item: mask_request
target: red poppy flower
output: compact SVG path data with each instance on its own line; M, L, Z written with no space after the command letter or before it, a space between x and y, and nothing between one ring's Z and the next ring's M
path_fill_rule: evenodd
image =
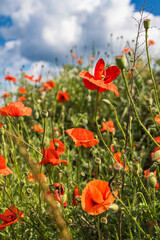
M110 151L113 152L114 152L114 145L110 145Z
M96 59L92 56L89 57L91 61L94 61Z
M7 117L7 115L15 117L16 116L30 116L32 113L32 109L29 107L25 107L23 103L19 102L14 102L10 103L7 107L0 108L0 115L1 115L5 117Z
M148 45L151 46L149 45L154 45L156 43L152 40L148 40Z
M32 81L34 76L32 75L33 76L29 76L26 74L25 73L24 78L26 78Z
M20 89L19 87L19 92L22 94L26 93L27 91L25 88L21 87Z
M22 95L21 97L16 100L18 101L26 101L28 99L26 97Z
M58 202L62 205L64 205L64 207L68 207L66 206L68 205L66 201L64 202L63 203L64 188L62 184L63 183L54 183L50 185L49 186L49 190L44 194L46 194L50 196L52 196L53 193L54 195L54 196Z
M83 63L83 59L78 59L77 62L77 64L82 64Z
M76 200L76 196L80 196L79 190L78 187L75 187L74 189L72 202L74 206L76 206L80 203Z
M160 149L159 147L155 147L154 152L153 152L150 154L152 158L152 156L153 156L155 152L159 151ZM158 159L157 158L157 160L158 160Z
M158 136L153 139L158 143L160 143L160 136Z
M145 178L149 178L148 177L150 173L150 170L148 169L144 171ZM156 176L157 175L157 171L154 171L154 175Z
M40 133L43 133L44 131L43 127L41 130L38 124L34 124L33 129L34 127L34 130Z
M127 75L127 76L130 80L132 77L132 72L130 70Z
M63 154L65 151L65 147L63 143L63 142L58 139L54 138L54 142L53 139L50 141L50 148L54 149L55 151L55 144L57 146L56 151L59 155Z
M144 171L145 178L147 179L150 173L150 170L148 169ZM155 189L158 190L159 188L159 183L157 181ZM156 175L157 175L157 171L155 171L153 172L156 178L157 178Z
M11 97L10 93L8 92L4 92L2 96L2 98Z
M112 83L111 83L120 73L120 69L116 66L111 66L104 70L105 66L105 63L103 59L101 57L97 63L95 67L94 76L92 76L89 72L85 71L79 73L79 75L82 79L83 77L83 82L86 88L92 90L98 90L99 92L103 92L109 90L115 93L117 97L118 95L119 97L118 88Z
M40 165L44 164L48 164L55 165L62 164L62 163L66 165L68 164L68 161L64 160L60 160L57 151L52 148L47 148L49 149L45 149L45 152L44 157L41 162L37 163ZM41 149L42 155L43 153L43 149Z
M57 97L58 102L62 102L60 103L64 102L69 101L70 96L69 95L66 90L65 92L59 91Z
M104 122L102 123L102 127L100 131L104 131L115 132L114 124L113 121L107 121L106 123Z
M129 46L128 48L123 49L122 53L127 53L131 51L132 50Z
M160 124L160 115L156 115L155 118L154 118L157 123Z
M120 152L118 152L113 155L113 156L115 159L117 163L119 163L123 168L124 166L124 162L121 161L121 159L122 153ZM129 169L127 165L125 168L125 171L128 171ZM114 164L111 169L110 169L111 171L114 167Z
M31 182L37 181L36 180L36 178L32 176L34 175L31 173L28 175L28 181ZM44 181L44 182L48 182L47 181L45 174L41 173L40 177L41 175L40 179Z
M40 82L41 78L42 80L42 75L38 75L40 76L36 79L33 79L30 81L35 82Z
M49 81L43 84L44 89L51 89L56 87L55 83L53 81Z
M10 80L8 81L16 82L16 78L11 76L7 74L5 78L5 80Z
M83 146L87 148L89 147L89 148L94 146L95 145L99 143L100 142L96 139L94 139L94 137L93 133L88 130L81 128L74 128L66 130L65 131L72 139L76 144L76 146Z
M23 212L19 212L19 210L13 206L9 207L3 214L0 214L0 220L4 221L3 222L0 226L0 230L3 230L8 226L13 224L19 220L21 220L25 217L23 217ZM18 214L18 218L17 216Z
M11 169L8 167L7 167L6 163L6 159L2 156L0 156L0 175L1 175L5 176L13 173Z
M2 123L0 123L0 129L2 127Z
M72 57L75 59L77 59L77 55L73 52L72 53Z
M82 209L88 212L88 214L92 215L96 215L100 214L104 212L108 209L109 205L113 203L115 201L115 197L113 195L110 190L109 183L101 180L94 180L92 181L91 181L87 184L82 193L81 200ZM114 191L114 193L117 197L118 194L118 191Z

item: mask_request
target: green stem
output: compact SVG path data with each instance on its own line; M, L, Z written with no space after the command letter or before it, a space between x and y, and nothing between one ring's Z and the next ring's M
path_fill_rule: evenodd
M99 88L97 91L96 100L95 115L95 120L99 135L101 139L109 154L115 163L116 161L114 158L112 153L107 145L104 140L98 125L97 116L98 102L99 90L98 92Z
M97 220L98 234L98 239L101 240L100 226L99 214Z
M160 145L156 142L152 136L143 124L140 119L137 112L136 107L134 103L133 99L130 93L127 80L125 75L125 71L124 69L120 72L122 72L123 79L124 79L127 91L128 96L132 105L133 109L135 113L136 118L140 125L143 129L148 135L156 145L157 146L160 148Z
M116 109L110 102L110 101L107 100L106 102L105 99L103 99L104 103L108 104L111 108L113 108L115 115L117 123L121 130L125 141L126 141L126 136L122 127L119 121Z
M156 104L159 112L160 114L160 107L159 103L157 90L155 81L152 70L150 60L148 48L148 38L147 40L148 34L148 29L146 29L145 32L146 49L147 56L149 69L150 75L153 83L154 89L155 98Z
M146 234L139 224L136 220L136 218L132 216L131 212L129 210L126 206L121 199L116 196L112 190L112 193L114 196L121 204L124 208L128 214L132 219L138 228L144 235L145 236L149 239L151 239L150 235Z

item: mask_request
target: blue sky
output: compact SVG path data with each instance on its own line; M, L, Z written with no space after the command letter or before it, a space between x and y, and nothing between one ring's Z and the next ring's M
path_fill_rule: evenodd
M159 0L146 0L145 3L145 7L146 11L152 12L154 15L160 15L160 4ZM136 8L137 10L143 6L144 2L144 0L131 0L131 4L132 3L136 5Z
M23 64L28 74L39 74L42 65L44 65L44 70L52 67L54 72L55 58L58 58L59 65L71 61L71 57L70 50L73 49L78 57L89 57L92 53L93 45L97 51L100 51L100 57L105 58L105 52L110 55L114 56L121 53L127 42L134 48L132 41L136 37L137 31L136 22L133 17L138 20L140 16L138 9L145 2L141 0L63 0L59 1L55 0L5 0L1 0L0 17L0 71L3 76L7 73L14 75L19 71ZM151 19L151 26L157 26L150 29L148 37L156 42L151 51L160 54L160 29L160 5L158 1L146 0L146 6L144 16ZM140 42L144 42L144 34L141 35ZM86 46L85 51L83 46Z

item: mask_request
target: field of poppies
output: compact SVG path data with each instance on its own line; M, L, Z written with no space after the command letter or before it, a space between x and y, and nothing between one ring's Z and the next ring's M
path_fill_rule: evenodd
M71 51L73 65L65 64L58 76L44 82L42 74L37 78L23 72L18 78L9 74L5 74L5 81L9 81L11 89L2 95L3 102L0 108L0 136L1 140L0 153L0 239L12 239L43 240L56 239L67 240L71 239L80 240L90 239L95 240L160 239L159 223L160 219L160 191L159 187L160 175L159 165L160 161L160 108L159 97L160 59L150 60L149 53L154 42L148 38L150 19L146 19L142 22L145 33L145 50L143 55L138 52L138 36L133 47L127 46L122 51L122 55L115 56L115 63L109 65L106 57L102 57L93 51L92 56L88 57L88 66L84 65L84 59L77 56L75 52ZM17 92L12 91L13 86L18 88Z

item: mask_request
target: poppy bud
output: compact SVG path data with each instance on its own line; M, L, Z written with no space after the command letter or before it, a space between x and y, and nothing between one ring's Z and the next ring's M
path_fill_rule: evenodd
M29 194L33 193L32 192L32 189L30 188L29 188L25 191Z
M155 174L152 172L151 172L148 177L147 180L148 184L153 188L155 188L157 183L157 180Z
M68 224L72 224L72 219L70 217L67 221Z
M48 111L47 110L43 110L42 113L41 113L43 118L47 118L48 116Z
M119 171L123 170L122 169L122 165L118 163L114 163L113 166L114 170Z
M102 164L101 163L101 159L97 157L96 159L95 157L95 163L98 165Z
M37 110L35 113L35 118L38 119L39 117L39 112Z
M122 70L126 68L127 62L125 55L118 55L120 56L116 56L116 63L119 69L120 68Z
M81 172L81 176L84 177L85 177L85 173L83 172Z
M144 23L144 27L147 31L149 29L150 25L150 19L145 19L143 23Z
M160 150L159 150L155 152L152 157L152 161L158 161L156 160L160 159Z
M108 222L106 217L103 217L100 219L101 223L107 224L107 222Z
M109 205L108 210L110 210L112 213L116 213L118 211L119 207L116 203L113 203Z
M75 199L79 202L81 202L81 196L75 196Z
M108 105L110 105L111 108L114 109L113 105L111 103L108 99L103 99L103 102Z

